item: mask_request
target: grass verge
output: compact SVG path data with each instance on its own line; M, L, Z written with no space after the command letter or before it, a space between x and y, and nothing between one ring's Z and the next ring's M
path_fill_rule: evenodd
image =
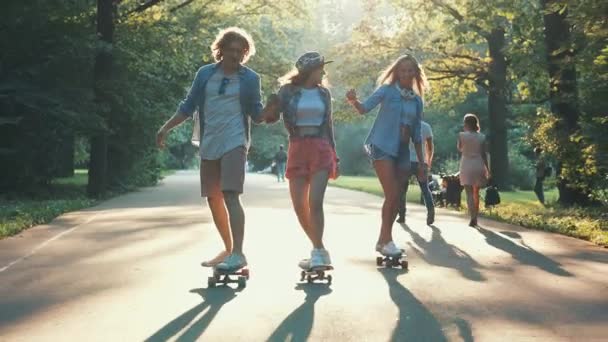
M528 228L558 233L569 236L590 241L601 246L608 247L608 215L605 208L598 209L580 208L562 208L555 204L558 194L556 190L546 191L545 196L550 206L544 207L538 202L535 195L532 191L523 191L501 192L501 204L490 210L483 208L480 215L499 221L518 225ZM336 180L330 182L330 186L362 191L380 196L383 195L380 184L376 177L342 176ZM420 188L411 184L406 198L408 202L420 203ZM463 206L467 205L463 196Z
M36 225L47 223L64 213L90 207L100 201L86 197L86 188L88 180L87 170L77 169L72 177L54 179L49 186L43 189L37 189L36 193L27 193L0 197L0 239L17 234L26 229ZM163 178L173 174L176 170L165 170L161 172ZM108 193L102 200L115 196L118 193Z

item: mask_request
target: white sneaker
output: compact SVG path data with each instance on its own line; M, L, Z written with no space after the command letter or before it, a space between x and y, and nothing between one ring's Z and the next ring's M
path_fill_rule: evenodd
M302 259L298 264L298 266L304 270L309 270L310 268L311 263L310 258L305 258L307 259Z
M318 267L327 266L325 263L323 250L321 249L316 249L316 248L311 251L310 268L314 268Z
M225 270L230 271L237 270L246 266L247 266L247 262L245 256L241 254L231 253L225 260L220 263L216 265L216 268L220 270Z
M397 256L402 254L406 254L402 250L397 247L393 241L390 241L385 245L381 248L380 253L385 256Z
M331 264L331 259L329 253L326 249L321 249L320 252L322 256L324 265L326 266L330 266Z

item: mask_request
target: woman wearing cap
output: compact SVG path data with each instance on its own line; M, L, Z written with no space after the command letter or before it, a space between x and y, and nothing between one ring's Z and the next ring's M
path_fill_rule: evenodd
M323 85L324 65L330 62L317 52L307 52L297 60L295 69L279 79L281 85L278 95L273 95L264 111L267 122L276 122L281 114L286 128L289 134L289 143L286 176L289 180L291 198L298 220L313 246L310 257L300 261L299 266L304 269L331 265L330 256L323 243L324 220L323 201L328 181L337 177L337 165L338 159L335 152L335 143L333 129L331 99L330 91Z
M418 180L423 180L426 166L423 162L418 164L418 170L410 170L409 149L410 138L414 143L418 160L424 160L422 154L421 120L423 109L423 97L427 82L425 75L420 65L412 55L405 55L400 57L382 72L377 81L379 86L369 98L362 103L358 101L356 93L354 89L349 90L346 95L348 102L352 104L360 114L365 114L380 104L380 109L365 143L367 149L382 187L385 198L382 209L382 220L380 233L375 249L383 255L394 256L404 253L394 244L392 236L392 226L397 215L400 192L409 176L410 172L417 172Z

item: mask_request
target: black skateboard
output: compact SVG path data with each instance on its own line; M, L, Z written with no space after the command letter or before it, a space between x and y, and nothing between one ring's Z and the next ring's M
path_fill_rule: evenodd
M248 267L244 267L239 269L233 270L223 270L215 268L213 270L213 276L208 277L208 287L214 287L219 284L237 283L238 287L242 288L246 287L246 283L249 278L250 274Z
M331 285L332 279L332 275L325 273L334 269L333 266L318 266L320 267L311 268L306 270L302 270L300 274L301 276L301 281L304 281L305 278L308 284L312 283L316 281L321 281L326 280L328 285Z
M376 259L376 265L379 266L384 266L393 268L394 267L400 267L403 269L407 270L408 268L408 262L405 258L404 253L392 256L378 256Z

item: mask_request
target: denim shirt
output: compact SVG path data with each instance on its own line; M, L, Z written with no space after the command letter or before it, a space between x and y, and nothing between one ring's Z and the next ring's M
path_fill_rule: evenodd
M281 86L281 87L278 93L279 99L279 110L282 114L284 124L288 132L291 140L293 137L296 125L296 115L299 101L301 97L301 87L288 84ZM321 126L321 136L325 137L330 141L331 146L335 148L335 140L334 136L332 112L331 95L329 89L319 86L318 88L325 106L325 114Z
M400 142L400 126L405 123L410 127L412 142L417 143L422 143L421 130L421 121L423 109L423 103L421 98L417 94L414 99L408 100L402 97L398 89L393 85L386 84L381 86L366 100L362 104L365 114L380 104L380 109L372 127L366 140L364 145L374 145L386 153L397 158L399 152ZM402 113L410 110L416 113ZM410 122L401 122L405 118Z
M250 122L253 120L256 124L262 121L262 112L263 106L261 102L261 81L259 75L251 69L244 66L239 66L238 75L240 83L240 102L243 113L247 145L250 141ZM203 138L205 117L204 116L205 92L207 82L220 66L220 63L214 63L202 67L198 70L191 87L185 99L181 101L178 107L178 112L190 118L198 108L200 118L200 137Z

